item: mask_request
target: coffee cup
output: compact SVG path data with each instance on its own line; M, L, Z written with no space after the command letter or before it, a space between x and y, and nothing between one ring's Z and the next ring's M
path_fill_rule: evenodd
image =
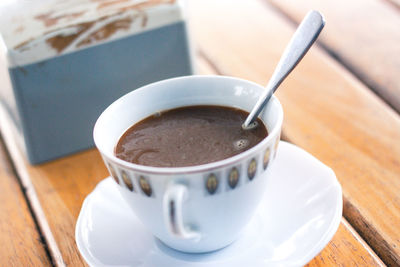
M114 153L118 140L128 128L147 117L158 112L179 107L198 105L217 105L238 108L249 112L265 88L255 83L238 78L219 76L185 76L166 80L150 84L129 93L112 103L99 117L94 128L94 141L101 154L110 174L117 183L120 194L139 219L150 231L154 236L170 247L184 252L197 253L207 252L223 248L236 240L253 215L264 194L269 176L269 169L274 160L279 141L283 117L282 107L277 98L273 96L259 117L268 129L268 136L255 146L237 155L223 160L195 166L183 167L152 167L135 164L117 158Z

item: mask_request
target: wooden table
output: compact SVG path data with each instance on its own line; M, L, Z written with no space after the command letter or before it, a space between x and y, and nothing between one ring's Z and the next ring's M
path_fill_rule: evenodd
M277 94L283 105L285 113L283 139L304 148L334 170L343 188L344 207L342 223L332 240L317 257L310 262L308 266L375 266L379 265L400 266L400 35L400 2L396 0L355 0L351 1L283 0L230 0L193 0L188 3L191 31L199 73L228 75L245 78L265 85L285 46L288 42L297 24L310 8L319 10L326 15L327 24L317 45L313 47L291 76L284 82ZM76 247L74 235L75 225L83 200L107 174L98 152L93 149L36 166L30 165L15 143L7 118L2 113L0 120L2 139L0 149L0 266L86 266Z

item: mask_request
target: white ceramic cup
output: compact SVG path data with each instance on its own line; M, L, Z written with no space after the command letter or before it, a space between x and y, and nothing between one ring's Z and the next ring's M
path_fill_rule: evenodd
M126 130L139 121L157 112L183 106L200 105L219 105L238 108L250 111L265 88L252 82L237 78L218 76L188 76L165 80L145 86L123 96L108 107L98 119L94 128L94 140L111 175L119 185L119 190L124 199L144 225L158 238L167 245L180 251L197 253L211 251L225 247L234 241L252 217L264 193L269 169L276 152L280 136L283 114L281 104L274 96L259 117L267 127L268 136L255 146L231 158L207 164L189 167L175 167L171 168L142 166L124 161L116 157L114 153L115 147L119 139Z

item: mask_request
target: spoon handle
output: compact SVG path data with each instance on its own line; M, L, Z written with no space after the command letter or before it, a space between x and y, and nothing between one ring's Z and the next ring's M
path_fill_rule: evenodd
M315 41L326 23L322 15L317 11L312 10L308 13L299 26L287 46L273 74L269 81L263 94L257 102L246 120L242 125L243 129L248 129L253 127L249 126L262 110L278 87L282 82L300 61Z

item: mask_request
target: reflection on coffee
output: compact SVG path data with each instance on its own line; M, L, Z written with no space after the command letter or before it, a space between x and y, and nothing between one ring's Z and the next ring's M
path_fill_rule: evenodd
M228 107L216 106L190 106L165 111L158 113L139 122L127 130L120 139L115 149L115 153L118 158L137 164L158 167L179 167L200 165L228 158L238 154L254 146L267 136L267 129L260 119L257 119L259 126L251 130L242 130L241 126L248 114L245 111Z

